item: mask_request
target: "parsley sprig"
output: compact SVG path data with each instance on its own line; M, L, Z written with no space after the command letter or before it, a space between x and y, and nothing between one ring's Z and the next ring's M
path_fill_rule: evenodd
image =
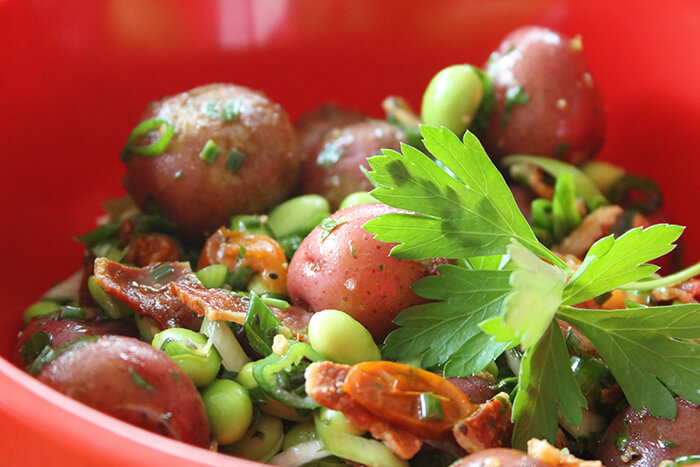
M384 353L388 358L419 358L423 368L443 367L446 376L462 376L480 371L503 351L519 345L524 350L513 411L515 425L514 446L522 448L530 437L544 437L554 442L559 412L574 425L579 425L586 402L571 369L568 352L556 319L568 321L590 339L602 356L634 409L647 408L652 415L675 418L674 393L700 405L700 346L691 340L700 338L700 304L604 311L574 308L577 304L650 275L658 268L645 263L671 251L684 228L665 224L631 230L619 238L605 237L593 245L576 272L538 241L516 204L508 186L475 137L468 132L461 141L447 129L422 126L421 131L425 147L433 158L405 144L399 152L389 150L369 159L371 179L377 188L371 194L388 205L409 210L414 214L386 214L364 225L380 240L398 243L391 255L408 260L443 257L460 260L457 265L440 266L440 275L427 277L414 284L414 292L432 302L407 309L394 320L400 327L386 338ZM497 269L499 262L481 258L509 254L514 269Z

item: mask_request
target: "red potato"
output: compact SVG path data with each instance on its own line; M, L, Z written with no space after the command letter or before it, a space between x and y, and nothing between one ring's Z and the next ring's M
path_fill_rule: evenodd
M105 413L148 430L188 443L204 447L208 446L210 439L209 423L201 397L192 382L173 360L164 353L137 339L118 336L108 336L79 346L60 355L45 365L37 375L38 379L68 396Z
M301 153L305 154L331 130L367 120L367 116L358 111L339 107L332 103L328 103L321 106L302 115L295 123L295 129L299 140Z
M487 74L492 78L495 90L496 107L490 118L488 132L482 140L489 154L495 158L510 154L526 154L559 158L570 163L577 164L592 158L604 142L605 118L602 96L586 65L580 38L572 39L542 27L523 27L508 35L486 65Z
M421 262L401 260L388 256L391 249L395 244L378 241L362 227L367 221L386 213L405 211L380 204L366 204L343 209L332 215L329 219L337 224L330 232L318 227L307 236L290 262L288 273L288 291L293 303L314 312L326 309L336 309L346 312L365 326L377 341L381 340L396 326L391 322L399 312L408 307L427 302L412 292L411 287L417 280L434 272L434 268Z
M513 449L505 448L492 448L483 450L467 456L450 465L453 467L546 467L552 467L546 463L529 456L527 453Z
M19 334L11 358L14 364L22 368L26 367L28 364L23 357L20 350L33 334L39 331L45 331L51 338L51 347L55 349L79 338L89 336L114 335L137 336L138 332L133 324L122 321L88 321L62 320L55 318L41 318L32 320Z
M662 460L673 460L679 456L700 454L700 434L697 430L700 426L700 407L685 400L677 397L676 402L678 410L675 420L653 417L645 410L634 412L631 407L620 413L611 423L605 433L603 442L598 449L597 456L606 466L645 467L657 467Z
M473 404L481 404L487 401L493 397L498 393L493 387L493 383L474 375L463 377L459 377L445 378L466 395Z
M227 84L213 84L163 99L150 105L143 116L143 120L154 118L168 119L174 125L174 133L164 152L156 157L144 157L132 152L126 152L127 170L122 184L140 206L153 199L163 208L167 216L177 223L180 231L187 237L197 239L227 223L232 214L265 212L290 194L296 186L302 159L294 130L285 111L262 94L244 87ZM221 150L216 160L210 163L200 158L200 154L210 139ZM227 167L226 163L233 149L244 156L237 170ZM223 113L226 105L238 112L238 116Z
M361 169L370 169L367 158L380 152L384 148L399 150L401 142L406 142L406 134L400 127L383 122L374 122L358 123L328 132L324 138L311 148L305 160L301 189L305 193L316 193L325 197L333 209L337 209L344 198L351 193L359 191L369 191L373 187Z

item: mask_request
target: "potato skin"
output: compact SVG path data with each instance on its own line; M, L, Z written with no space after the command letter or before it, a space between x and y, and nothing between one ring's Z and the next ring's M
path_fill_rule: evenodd
M606 466L647 467L657 467L662 460L674 460L678 456L700 454L700 434L697 430L700 426L700 406L695 405L681 398L675 397L678 410L675 420L654 417L645 410L636 413L631 407L622 412L615 417L604 434L603 441L598 450L597 456ZM615 441L616 435L627 436L627 442L623 451L619 450ZM625 462L622 458L626 451L637 453L629 462ZM664 440L677 444L675 447L666 447ZM623 419L627 426L623 431Z
M524 452L518 450L506 448L492 448L483 450L467 456L453 463L450 467L491 467L495 466L504 467L548 467L548 464L529 456Z
M488 133L483 141L489 155L495 158L509 154L526 154L559 158L570 163L578 164L591 158L604 143L605 119L602 96L587 67L579 39L573 40L543 27L523 27L508 35L486 65L486 72L494 82L496 107L489 121ZM507 93L515 93L519 86L529 97L528 102L519 104L513 103L510 111L506 111Z
M167 216L177 223L181 233L194 240L227 223L232 214L265 212L290 194L296 186L302 160L294 130L285 111L262 94L244 87L227 84L213 84L194 89L150 104L142 119L163 118L170 120L174 127L173 137L163 153L152 158L126 153L126 174L122 182L128 192L141 207L151 197L163 208ZM228 100L237 102L240 110L237 118L227 122L216 113L207 115L207 105L214 101L220 106ZM200 158L200 153L210 139L221 149L215 162L211 164ZM245 155L240 168L235 173L224 165L231 149L236 149Z
M306 308L313 312L328 309L336 309L346 312L366 327L377 341L381 340L396 326L391 322L399 312L408 307L427 302L411 291L411 286L419 279L434 272L434 268L419 262L397 259L389 256L389 252L395 244L378 241L362 227L367 221L386 213L407 212L378 203L350 207L337 212L329 218L339 223L323 240L324 232L319 226L307 236L290 262L288 274L288 291L293 303Z
M331 130L367 120L367 116L356 110L339 107L332 103L327 103L302 115L294 124L298 138L301 152L305 154L327 134Z
M332 208L336 210L344 198L355 191L370 191L373 187L360 168L370 169L366 158L379 153L384 148L399 150L401 142L406 141L406 134L400 127L383 122L369 122L357 123L329 131L324 138L311 148L307 155L304 165L301 190L305 193L317 193L327 198ZM338 161L322 163L319 160L319 156L323 157L328 154L333 154Z
M166 354L137 339L119 336L104 336L95 341L84 344L62 354L44 366L37 376L39 380L74 399L122 420L163 435L202 447L208 446L210 437L209 424L201 397L192 382ZM139 377L146 381L150 387L136 384Z
M31 337L35 332L44 331L51 337L51 347L55 349L76 339L88 336L117 335L123 335L133 337L137 336L138 332L132 323L120 320L116 321L109 320L101 321L89 321L63 320L54 317L34 319L18 334L18 338L12 353L11 358L14 364L22 368L28 366L20 351L22 347Z

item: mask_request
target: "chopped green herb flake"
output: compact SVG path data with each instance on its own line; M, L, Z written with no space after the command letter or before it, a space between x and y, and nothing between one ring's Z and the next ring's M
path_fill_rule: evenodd
M325 144L320 152L317 157L317 164L322 167L326 168L336 163L340 160L343 155L344 151L344 147L340 144L336 140Z
M171 374L173 379L175 382L179 382L180 380L180 378L178 374L175 370L171 370Z
M557 146L555 150L555 154L554 155L556 159L560 159L563 155L563 154L567 152L570 146L568 143L564 142L560 142Z
M153 386L140 375L132 368L129 368L129 372L132 379L135 384L147 391L151 392L154 390Z
M210 100L206 102L205 107L205 112L208 117L212 119L216 119L218 116L217 105L217 101L213 100Z
M237 173L240 168L245 157L245 154L237 149L234 148L230 150L224 165L233 173Z
M221 117L224 121L229 122L237 119L240 113L240 102L236 100L226 100L223 105L221 111Z
M90 247L112 238L119 229L122 224L119 222L109 222L99 226L87 233L75 238L78 242L83 243Z
M379 264L379 270L382 271L384 270L384 264Z
M210 164L214 163L220 153L220 149L213 140L209 139L202 150L199 155L199 158Z
M321 241L325 240L331 233L335 229L339 226L343 224L347 223L347 221L337 221L329 218L325 218L319 225L320 229L321 227L322 232L320 236Z
M356 250L354 246L351 245L350 248L351 257L353 257L354 258L356 254Z
M239 245L238 253L237 255L238 259L242 259L245 255L247 251L247 248L242 244Z
M37 331L20 347L20 352L25 361L29 363L33 362L46 346L50 347L52 340L50 335L44 331Z
M157 281L160 281L168 277L174 270L172 266L168 263L162 263L154 268L151 272L153 279Z
M665 447L665 448L670 449L671 449L680 445L679 444L669 439L664 438L661 440Z
M419 400L419 419L436 420L441 420L444 418L444 414L440 398L431 392L420 393Z

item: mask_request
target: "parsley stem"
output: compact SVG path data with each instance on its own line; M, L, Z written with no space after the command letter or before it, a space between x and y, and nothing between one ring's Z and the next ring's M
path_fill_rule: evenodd
M663 287L682 282L695 276L700 274L700 262L699 262L687 268L670 275L657 279L651 280L632 282L620 287L620 289L627 290L652 290L658 288Z

